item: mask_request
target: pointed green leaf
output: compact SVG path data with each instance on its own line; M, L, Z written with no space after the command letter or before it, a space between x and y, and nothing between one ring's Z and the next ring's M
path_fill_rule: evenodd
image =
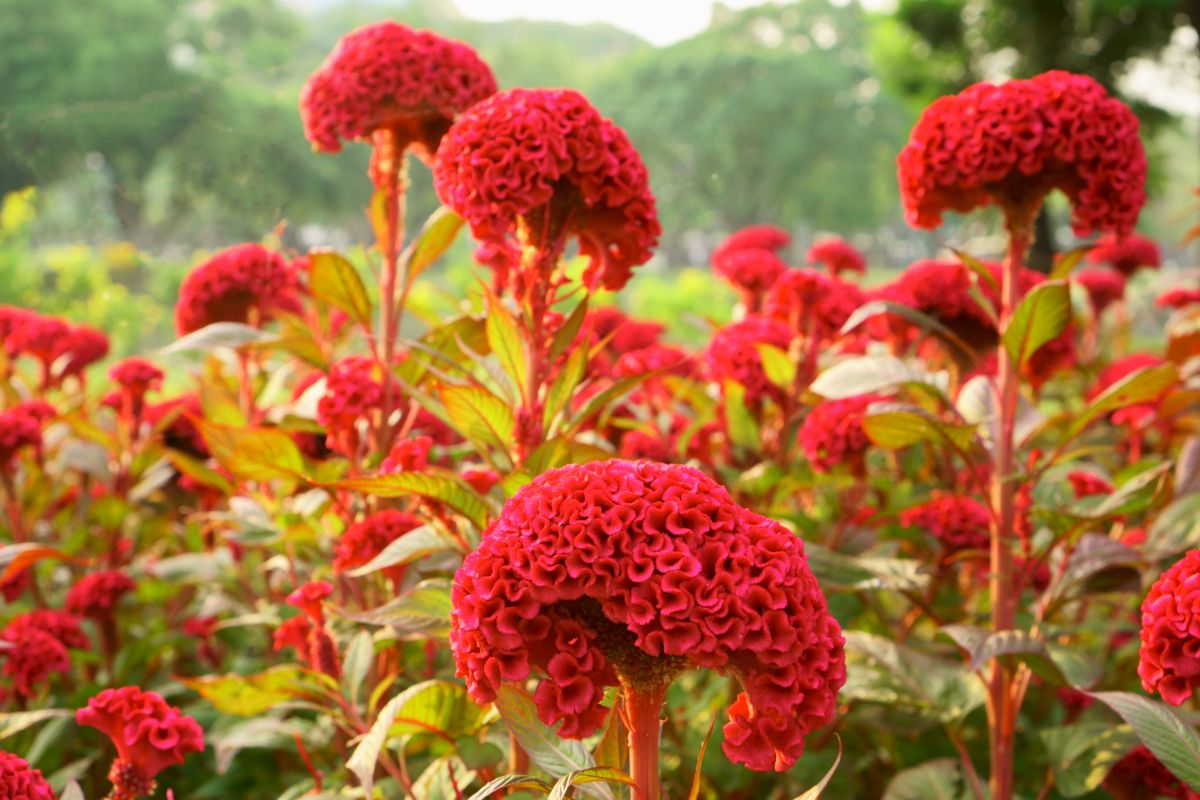
M1107 705L1131 726L1141 741L1173 775L1196 791L1200 791L1200 735L1166 705L1137 694L1125 692L1093 692L1091 696Z
M458 477L446 472L429 470L421 472L404 472L368 477L344 479L331 485L336 488L381 497L404 497L419 496L444 503L460 513L481 530L485 527L490 513L489 505L476 491Z
M388 544L368 563L347 572L351 577L361 577L391 567L407 564L435 553L458 551L459 547L453 538L443 531L430 525L422 525L403 534Z
M364 326L370 326L372 319L371 303L367 291L359 274L351 262L336 252L325 250L309 252L310 270L310 289L314 297L342 311L353 320Z
M409 247L404 258L406 267L405 282L410 285L430 266L438 260L451 246L464 225L464 220L448 208L440 207L430 216L415 240Z
M446 386L441 389L440 395L448 417L455 428L467 439L486 452L488 448L506 452L511 444L515 421L512 411L505 401L485 389L474 386Z
M191 678L182 677L178 679L207 700L220 712L240 716L253 716L267 711L282 703L294 700L318 697L328 682L325 676L295 665L281 665L254 675L229 674Z
M1009 356L1017 366L1023 365L1040 347L1061 335L1066 329L1071 319L1071 308L1069 288L1065 281L1047 281L1036 286L1022 299L1002 335L1002 341Z
M835 774L842 757L842 744L840 736L836 737L838 745L838 749L836 757L831 766L820 782L811 788L795 798L795 800L819 800L825 790Z

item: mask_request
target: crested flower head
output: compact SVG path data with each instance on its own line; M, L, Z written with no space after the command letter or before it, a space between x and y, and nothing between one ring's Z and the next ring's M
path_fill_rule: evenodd
M201 459L209 458L210 454L208 446L194 420L204 416L199 397L193 393L189 393L147 406L145 413L147 419L155 428L161 428L164 445Z
M27 448L39 449L42 443L42 422L36 415L31 413L25 403L0 412L0 468L4 468L16 457L19 452Z
M68 327L64 336L55 344L53 361L55 381L69 376L80 377L86 368L104 358L109 352L109 341L107 335L101 331L86 325L73 325Z
M38 630L49 634L59 641L65 646L72 649L89 649L90 642L86 634L82 631L78 618L67 611L46 609L39 609L20 614L12 618L4 628L3 636L15 636L24 630Z
M309 581L291 592L285 599L288 604L301 609L308 618L317 623L322 623L324 618L323 609L324 601L333 594L333 586L328 581Z
M511 286L519 297L549 284L555 264L542 262L545 257L557 258L568 238L577 237L581 254L589 261L582 277L588 288L621 289L629 279L632 268L648 260L661 232L646 169L624 131L599 113L582 94L570 89L511 89L476 104L453 125L439 148L434 166L434 184L441 201L465 219L481 245L480 258L495 269L497 287Z
M1141 645L1139 656L1138 673L1147 692L1156 692L1171 705L1179 705L1189 698L1200 684L1200 550L1191 550L1179 561L1162 573L1152 586L1141 606Z
M380 474L391 474L409 471L422 471L428 466L430 452L434 442L431 436L421 435L403 439L396 442L380 464L379 470Z
M111 367L108 374L109 378L131 396L140 397L161 387L164 377L164 373L158 366L144 358L136 357L128 357L118 362Z
M306 135L317 151L339 152L343 141L366 140L377 130L386 129L396 132L401 150L411 147L420 157L429 160L456 116L497 91L493 73L469 45L422 30L415 30L391 20L363 26L343 37L321 67L308 80L301 95L300 108Z
M120 570L103 570L86 575L74 584L67 593L66 604L69 612L80 616L107 617L113 614L121 598L127 593L136 589L136 583L130 577Z
M1167 798L1171 800L1200 800L1200 792L1193 789L1172 774L1144 744L1138 744L1126 755L1113 765L1102 785L1111 797L1138 800L1154 798Z
M744 227L729 235L712 253L711 262L715 265L733 252L750 249L765 250L776 253L791 244L791 236L787 231L777 226L765 224Z
M1108 307L1124 298L1126 281L1122 273L1112 269L1099 267L1080 270L1071 275L1071 280L1084 288L1095 313L1098 317Z
M350 356L333 363L326 377L325 390L317 405L317 419L328 431L327 443L330 448L349 456L357 449L360 430L384 404L385 388L377 363L367 356Z
M869 407L875 402L886 402L887 398L876 394L865 394L834 400L826 400L813 407L806 416L798 432L798 440L808 460L816 472L827 472L840 464L847 464L855 474L863 475L865 454L871 443L863 427L864 418Z
M1126 277L1142 268L1158 269L1161 264L1161 253L1157 244L1150 238L1134 233L1123 236L1107 235L1101 238L1087 254L1087 259L1090 263L1109 266Z
M299 307L297 296L299 285L295 275L281 255L257 244L245 243L221 251L191 270L182 283L175 312L176 327L179 334L187 334L217 322L251 323L268 319L277 311L297 311Z
M66 646L49 632L31 627L20 627L12 630L6 629L0 637L6 645L0 652L0 659L4 659L3 674L12 680L13 689L19 697L33 697L54 673L66 673L70 667L70 660Z
M350 526L341 535L336 546L333 567L334 573L341 573L365 565L381 553L389 544L422 525L421 520L410 513L394 509L385 509L369 515ZM386 568L383 572L394 584L400 584L405 574L408 565L400 565Z
M12 754L0 751L0 800L55 800L52 790L40 771L31 767L24 759Z
M721 259L714 261L714 272L750 298L758 298L788 269L787 264L770 250L758 248L748 248L735 250L724 254Z
M452 591L452 650L472 697L482 703L493 701L502 682L524 683L535 673L542 679L534 695L539 717L568 738L583 738L599 728L607 712L601 704L605 687L621 683L636 690L664 686L689 666L733 673L744 690L732 706L724 732L724 752L733 760L758 770L787 770L803 752L805 735L830 721L845 674L842 633L806 563L802 541L774 521L736 505L724 488L694 468L645 462L609 461L568 466L545 473L518 491L456 575Z
M835 276L843 272L864 273L866 268L866 262L863 253L840 237L831 237L816 242L811 246L806 255L806 260L810 263L823 265L830 274Z
M115 745L118 755L108 775L114 786L114 796L124 800L153 792L155 776L167 767L183 763L187 754L204 750L203 732L196 721L168 704L160 695L132 686L103 690L88 701L87 705L76 712L77 724L94 728L105 734Z
M1161 308L1171 308L1180 309L1193 305L1200 304L1200 288L1177 287L1164 292L1156 298L1156 305Z
M995 323L971 294L972 278L969 268L958 260L921 259L912 263L891 283L881 290L882 299L912 308L934 318L972 346L981 349L995 343L997 337Z
M1132 231L1145 200L1146 157L1139 135L1138 117L1092 78L1054 70L1028 80L1011 80L1002 84L977 83L955 95L940 98L926 108L898 159L900 192L910 225L936 229L947 211L963 213L992 203L1000 206L1013 225L1029 226L1046 193L1056 188L1066 194L1072 206L1072 225L1079 236L1098 230L1126 234Z
M13 315L8 323L11 327L5 340L6 350L12 355L25 355L41 361L47 370L61 353L60 346L69 336L71 328L67 322L56 317L46 316L30 310L20 310L24 313Z
M900 517L902 524L925 530L939 542L948 554L969 549L987 549L989 542L990 514L987 507L972 498L947 493L935 492L928 501L903 511Z
M752 315L738 322L725 325L714 334L705 351L704 358L710 378L722 384L731 380L744 387L746 403L754 404L768 397L778 400L782 395L782 390L768 379L763 363L759 345L769 345L786 352L793 337L788 326L776 319Z
M1082 470L1077 470L1068 473L1067 477L1075 497L1079 499L1090 496L1103 495L1111 495L1115 489L1110 482L1103 477L1095 473Z
M786 323L798 335L825 341L835 338L854 311L866 301L865 293L855 285L811 269L791 269L781 275L770 288L764 300L763 315Z

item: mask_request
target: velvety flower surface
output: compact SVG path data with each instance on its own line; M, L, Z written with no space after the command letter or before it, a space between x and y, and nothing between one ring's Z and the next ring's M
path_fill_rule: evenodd
M456 116L496 91L496 82L490 69L468 45L422 30L415 30L390 20L360 27L342 38L320 69L309 78L301 94L300 108L307 138L319 151L338 152L343 141L368 139L375 130L387 128L397 132L401 149L411 146L422 158L430 158Z
M989 546L990 515L987 507L972 498L935 491L930 500L901 512L900 520L903 524L925 530L942 544L946 552L951 553L967 549L985 549Z
M74 325L69 327L65 335L56 342L54 349L54 363L56 378L81 375L87 367L103 359L109 353L109 341L105 332L83 325Z
M317 405L317 419L328 430L328 445L335 450L355 450L359 423L368 420L374 412L382 407L384 400L385 388L374 360L365 356L350 356L333 363L326 377L325 390Z
M758 770L787 769L803 753L805 734L831 721L845 670L842 635L807 564L801 540L774 521L736 505L725 489L694 468L644 462L606 461L552 469L518 491L456 575L452 591L452 647L460 673L476 701L491 702L502 682L523 682L536 672L542 678L534 695L540 718L548 724L562 723L560 734L574 739L589 735L604 721L606 710L601 705L604 688L620 681L631 687L663 685L686 667L711 668L736 675L744 690L731 708L723 749L732 760Z
M971 296L972 279L970 269L958 260L922 259L912 263L893 281L879 291L882 299L912 308L936 319L965 341L969 345L978 349L994 344L997 337L995 323L976 299Z
M511 89L480 102L460 117L444 138L434 165L434 184L440 199L469 223L474 237L482 243L480 258L495 269L497 287L510 285L523 297L529 286L546 280L544 265L523 262L523 246L551 252L569 237L578 237L580 253L590 261L582 277L587 286L618 290L628 281L632 268L648 260L661 232L645 166L623 130L599 114L583 95L568 89Z
M827 472L840 464L847 464L857 475L862 473L864 456L871 443L863 427L864 418L869 407L875 402L886 402L887 398L876 394L864 394L846 398L821 402L812 408L806 416L797 434L798 441L808 461L816 472Z
M121 598L127 593L136 589L136 583L127 575L119 570L103 570L86 575L74 584L67 593L66 604L69 612L82 616L107 616L114 612Z
M335 573L341 573L369 563L391 543L405 534L421 526L421 520L412 514L394 509L386 509L374 513L353 524L342 533L336 546L333 567ZM406 569L406 564L387 568L383 571L395 584L403 579Z
M8 622L4 629L3 636L14 635L25 630L38 630L49 634L59 641L65 646L72 649L90 649L90 641L81 628L77 617L66 611L46 609L39 609L17 615Z
M713 335L704 353L705 364L712 379L720 383L731 380L745 387L746 402L751 403L770 397L778 399L783 392L767 378L758 344L765 344L787 352L793 335L787 325L775 319L751 315L740 321L724 326Z
M1079 236L1096 230L1127 234L1132 231L1145 198L1146 159L1135 114L1091 78L1055 70L1028 80L1011 80L1002 84L977 83L955 95L940 98L925 109L898 158L900 193L910 225L926 228L938 228L946 211L964 212L993 203L1001 206L1007 214L1019 216L1022 225L1032 223L1031 215L1047 192L1060 189L1072 203L1072 225Z
M55 800L53 792L40 771L31 767L25 760L13 754L0 751L0 800Z
M799 335L827 341L835 337L850 317L866 300L864 292L855 285L810 269L789 269L780 276L767 292L763 306L763 315L784 322Z
M39 691L53 673L66 673L70 667L70 661L66 646L47 631L25 627L10 631L6 630L0 639L6 646L0 650L0 657L3 661L3 675L11 679L14 692L19 696L31 697Z
M1079 270L1071 276L1071 280L1083 287L1086 291L1095 313L1099 315L1108 307L1124 298L1126 281L1124 275L1116 270L1100 267Z
M837 275L843 272L864 273L866 268L866 262L863 253L840 237L832 237L816 242L811 246L806 255L806 260L810 263L824 265L830 274Z
M428 466L429 454L433 445L433 440L431 436L422 435L401 440L395 443L380 465L379 472L383 474L391 474L408 471L422 471Z
M1090 263L1108 266L1127 277L1142 268L1157 269L1161 264L1161 253L1157 244L1150 238L1133 233L1124 236L1106 235L1088 252L1087 259Z
M203 732L197 722L166 702L160 695L131 686L103 690L88 701L87 705L76 712L77 724L94 728L105 734L115 746L119 755L109 774L116 792L123 792L125 797L135 797L153 790L154 776L169 766L183 763L185 755L204 750Z
M60 353L59 346L70 334L70 324L56 317L46 316L25 309L24 313L14 316L10 322L11 328L7 335L5 342L6 348L11 354L28 356L39 360L48 368Z
M186 334L218 322L250 323L254 314L261 320L269 318L276 311L296 311L298 285L294 274L282 256L257 244L247 243L225 249L191 270L181 285L175 311L176 327L179 334Z
M1151 587L1141 606L1141 643L1138 672L1146 692L1156 692L1173 705L1180 705L1189 698L1200 683L1200 550L1192 550L1182 559L1161 574Z

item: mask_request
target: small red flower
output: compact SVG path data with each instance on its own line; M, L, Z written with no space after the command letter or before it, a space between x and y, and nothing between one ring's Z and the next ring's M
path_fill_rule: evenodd
M89 700L87 706L76 711L77 724L95 728L105 734L115 745L118 755L109 773L114 789L112 797L116 800L127 800L149 794L154 790L156 775L167 767L183 763L186 754L204 751L203 732L197 722L166 703L160 695L130 686L103 691Z
M1106 235L1088 252L1087 259L1090 263L1108 266L1125 276L1129 276L1141 268L1158 269L1161 264L1161 253L1158 246L1153 240L1135 233L1130 233L1124 236Z
M67 611L44 609L40 609L17 615L10 620L4 630L4 635L12 634L14 636L25 630L38 630L49 634L59 641L66 647L72 649L90 649L91 642L81 628L77 617Z
M423 525L422 520L409 513L393 509L386 509L369 515L352 525L343 532L337 543L333 568L335 573L342 573L367 564L378 555L390 544L405 534ZM387 568L382 572L397 586L402 582L408 565L400 565Z
M308 649L308 640L313 627L307 615L300 614L282 622L273 634L272 648L274 652L280 652L289 647L294 648L302 656L307 657Z
M477 702L492 702L502 682L525 683L535 671L542 678L534 694L539 718L569 738L583 738L604 721L603 690L622 681L635 687L662 687L688 666L733 673L744 690L730 709L722 747L729 758L756 770L787 770L804 751L804 736L832 719L845 673L842 633L807 565L802 540L774 521L736 505L724 488L694 468L645 462L608 461L574 465L546 472L520 490L508 503L454 578L451 642L459 673Z
M1156 306L1163 308L1174 308L1179 309L1196 304L1200 304L1200 288L1191 289L1179 287L1167 291L1159 295L1156 300Z
M500 481L500 475L491 469L485 468L468 468L461 471L461 478L479 493L486 495Z
M25 355L41 361L47 375L51 365L59 354L59 345L70 335L70 327L68 323L56 317L45 316L26 309L23 314L15 315L10 319L11 328L5 340L6 349L13 355Z
M307 80L299 104L307 137L318 151L339 152L343 140L367 140L379 128L396 131L400 151L411 147L418 156L429 160L455 117L497 90L491 70L468 45L389 21L362 26L341 39L324 64Z
M101 331L84 325L75 325L68 328L66 335L56 343L53 359L57 381L69 376L79 377L87 367L103 359L109 352L109 341L107 335Z
M589 261L581 279L590 288L621 289L629 279L632 268L648 260L661 232L644 164L624 132L595 109L582 94L570 89L511 89L482 101L463 114L444 137L434 164L434 184L441 201L465 219L482 246L477 257L494 268L497 288L510 286L517 297L548 293L556 264L552 263L570 237L578 237L580 252Z
M836 276L843 272L864 273L866 269L866 262L862 253L843 239L839 237L832 237L814 243L807 252L806 259L809 263L820 264L824 266L831 275Z
M54 794L40 771L31 767L24 759L12 754L0 751L0 800L55 800Z
M1101 315L1106 308L1124 298L1126 281L1122 273L1112 269L1104 268L1090 268L1077 271L1070 277L1073 281L1083 287L1086 291L1096 316Z
M0 596L8 603L13 603L26 591L33 585L33 573L30 567L16 571L10 575L0 578Z
M864 418L869 407L876 402L886 402L887 398L877 394L865 394L836 400L827 400L813 407L806 416L797 434L798 441L813 469L818 472L828 472L840 464L847 464L856 475L864 474L864 460L866 452L871 445L863 426Z
M1116 800L1157 800L1161 798L1172 800L1200 800L1200 793L1190 788L1171 773L1153 754L1145 745L1139 744L1112 767L1102 786Z
M158 366L143 358L137 357L129 357L118 362L111 367L108 374L109 378L131 396L142 397L149 392L160 388L165 375Z
M978 83L955 95L940 98L926 108L898 159L900 192L910 225L936 229L947 211L964 212L991 204L1000 205L1011 223L1027 227L1045 195L1054 188L1063 191L1071 201L1073 228L1081 236L1097 230L1129 234L1145 201L1146 156L1139 136L1137 116L1092 78L1053 70L1029 80L1012 80L999 85Z
M745 399L748 404L757 404L767 397L779 401L784 392L767 378L758 345L765 344L787 352L792 339L792 333L785 324L775 319L752 315L738 322L727 325L714 334L704 353L705 364L712 379L722 384L731 379L745 388Z
M857 286L808 268L789 270L781 275L768 291L763 304L763 315L785 323L798 335L818 341L828 341L834 339L855 310L866 302L866 295Z
M1158 693L1170 704L1179 705L1189 698L1200 684L1200 550L1192 550L1162 574L1153 584L1141 606L1141 642L1138 671L1144 690Z
M297 295L299 288L295 275L281 255L257 244L247 243L222 250L190 271L182 283L175 313L178 334L186 334L218 322L233 322L249 324L269 319L276 311L299 311Z
M0 412L0 468L6 468L19 452L27 448L40 449L42 442L41 421L22 404Z
M741 292L750 308L757 309L761 297L788 267L785 262L769 250L757 248L746 248L726 253L720 260L714 260L714 272Z
M10 646L0 649L0 657L4 660L3 674L12 679L14 692L21 697L33 697L48 680L53 673L66 673L70 668L70 660L66 646L50 633L36 628L24 627L13 631L5 630L0 639Z
M323 603L333 592L333 586L328 581L309 581L296 589L286 597L286 603L301 609L312 621L319 624L323 623Z
M902 512L900 519L902 524L923 529L940 542L947 553L954 553L963 550L982 550L988 547L990 539L990 515L987 507L972 498L938 492L934 492L930 500Z
M741 250L754 249L765 250L776 253L791 244L791 236L785 229L772 225L762 224L745 227L729 235L712 253L711 262L715 265L729 254Z
M1145 353L1137 353L1113 362L1103 369L1098 376L1095 384L1086 396L1090 402L1108 389L1141 369L1158 366L1166 363L1161 357ZM1109 416L1115 425L1134 425L1154 413L1158 405L1157 401L1128 405L1114 412Z
M1110 495L1114 490L1110 482L1101 476L1092 472L1082 471L1072 471L1067 476L1076 499L1097 495Z
M211 454L207 444L193 420L204 416L198 395L189 393L147 406L145 410L145 418L156 429L161 430L164 445L200 459L207 459ZM163 423L169 417L169 422Z
M351 455L357 451L360 440L360 428L365 429L383 405L385 388L375 361L365 356L350 356L334 363L326 376L325 391L317 404L317 419L328 430L327 443L330 448L345 455Z
M433 440L431 436L421 435L399 441L393 445L390 451L380 464L379 472L386 475L400 472L424 470L428 465L429 454L433 444Z
M136 589L136 583L126 574L118 570L105 570L84 575L68 592L66 599L67 609L74 614L90 617L108 617L114 613L121 598L127 593Z

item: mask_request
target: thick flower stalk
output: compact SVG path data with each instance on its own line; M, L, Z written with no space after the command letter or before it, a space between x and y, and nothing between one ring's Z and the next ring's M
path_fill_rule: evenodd
M534 695L539 717L567 738L582 738L596 731L609 711L601 705L605 687L621 685L630 726L631 771L645 797L658 798L658 721L664 689L680 672L697 666L736 676L743 690L730 709L722 746L729 759L757 770L787 770L803 753L805 735L833 719L837 693L845 678L843 637L806 562L802 541L774 521L736 505L725 489L692 467L614 460L569 466L547 472L519 491L484 535L479 549L468 556L454 580L451 644L460 674L477 702L492 702L503 682L521 684L536 674L541 679Z
M183 762L187 754L204 750L203 732L197 722L166 703L160 695L130 686L121 688L104 690L89 700L87 705L76 712L76 723L100 730L114 743L118 754L111 767L108 776L113 788L107 800L130 800L152 794L156 787L156 777L163 769Z
M1185 557L1168 569L1155 581L1141 606L1141 644L1139 655L1138 673L1147 692L1156 692L1173 705L1182 705L1200 686L1200 550L1191 550Z

